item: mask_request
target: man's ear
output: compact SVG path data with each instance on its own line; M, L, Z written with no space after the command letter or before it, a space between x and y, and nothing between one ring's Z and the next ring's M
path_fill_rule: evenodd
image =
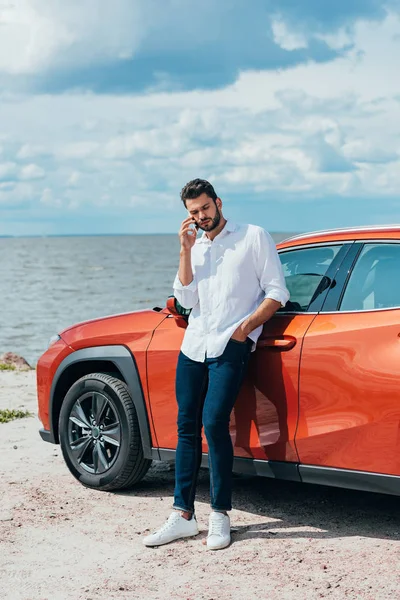
M219 210L220 209L222 208L222 201L218 196L216 199L216 204Z

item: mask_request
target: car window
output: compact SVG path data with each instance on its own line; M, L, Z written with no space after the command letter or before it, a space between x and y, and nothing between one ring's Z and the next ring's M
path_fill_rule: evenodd
M286 306L280 310L285 312L289 311L302 312L306 311L319 290L326 289L322 287L324 277L332 262L341 248L341 244L337 246L329 246L306 248L296 250L284 251L279 254L282 265L287 287L290 293L290 299Z
M352 272L340 306L340 311L347 311L370 310L396 307L400 307L400 244L380 244L366 244L363 249Z

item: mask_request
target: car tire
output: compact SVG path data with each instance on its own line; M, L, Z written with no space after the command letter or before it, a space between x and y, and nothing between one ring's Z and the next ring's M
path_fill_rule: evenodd
M86 487L104 491L108 491L131 487L142 479L148 471L152 461L144 457L138 420L134 404L127 385L116 377L102 373L92 373L77 380L67 392L62 405L59 418L59 438L64 459L72 475Z

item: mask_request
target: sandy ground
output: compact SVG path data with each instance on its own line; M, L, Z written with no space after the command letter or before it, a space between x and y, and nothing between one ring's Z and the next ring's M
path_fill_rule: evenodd
M36 416L0 425L0 596L2 600L176 599L195 600L244 599L354 599L383 600L400 598L400 519L398 498L308 485L245 477L236 477L234 487L235 508L232 512L233 542L228 549L213 553L206 550L201 541L205 539L208 514L208 471L201 472L197 513L201 533L197 538L178 542L155 549L145 549L141 537L157 527L170 512L174 474L171 466L163 463L155 465L135 490L122 493L104 493L86 489L76 482L64 464L59 447L42 442L38 434L39 422ZM0 372L0 408L27 408L36 414L35 373Z

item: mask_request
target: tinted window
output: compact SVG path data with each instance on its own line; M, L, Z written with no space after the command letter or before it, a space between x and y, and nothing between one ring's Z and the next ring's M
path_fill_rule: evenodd
M307 310L311 302L319 292L325 289L323 280L326 273L333 260L339 251L341 246L330 246L307 248L296 250L281 252L279 256L281 261L287 287L290 293L290 300L282 310L286 312L289 311L303 312Z
M400 245L394 244L366 244L361 252L350 278L340 307L340 311L370 310L395 307L400 307Z

